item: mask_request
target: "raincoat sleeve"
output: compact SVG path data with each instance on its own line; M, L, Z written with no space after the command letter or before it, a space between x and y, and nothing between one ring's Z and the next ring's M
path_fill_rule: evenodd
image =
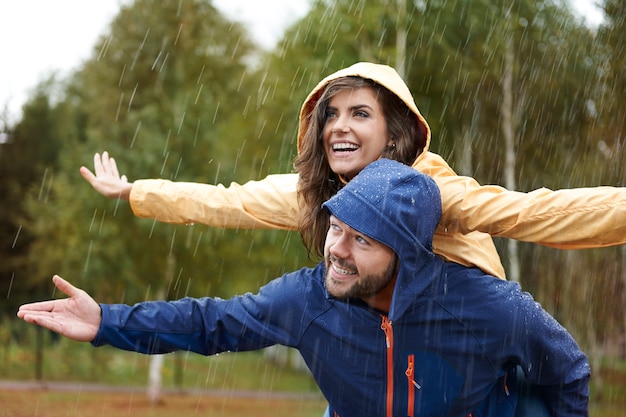
M297 279L287 282L283 276L262 287L256 295L249 293L226 300L215 298L185 298L175 301L154 301L139 303L133 306L121 304L101 304L102 321L97 335L91 343L95 346L110 345L120 349L149 354L159 354L182 350L207 355L228 351L242 351L255 350L276 344L295 347L308 323L303 318L302 290L296 290Z
M590 367L588 359L569 332L528 293L523 291L518 283L493 279L475 269L468 269L452 264L448 269L448 278L442 281L442 290L447 283L454 287L453 298L445 300L448 309L457 317L461 317L497 370L509 369L519 365L529 382L538 387L552 417L588 417ZM508 382L516 391L516 379L504 380L506 392ZM449 293L440 292L450 297Z
M276 174L259 181L251 181L241 185L234 183L229 186L179 182L164 180L138 180L134 182L130 196L131 208L136 216L176 224L189 224L198 223L216 227L278 229L297 230L296 216L298 211L297 192L298 174ZM433 246L434 251L445 259L469 266L475 266L487 273L502 278L506 276L492 240L489 235L477 232L464 234L447 232L440 226L434 235Z
M441 157L429 152L416 162L415 168L431 176L437 183L441 191L443 211L440 227L442 233L449 234L476 232L483 232L495 237L504 237L522 241L538 243L547 246L562 249L573 249L594 248L626 244L626 187L602 187L566 189L554 191L543 188L527 193L510 191L498 186L481 186L473 178L456 175Z
M200 223L216 227L254 229L278 229L295 230L297 226L296 216L298 209L296 190L298 178L297 174L271 175L260 181L251 181L241 185L234 182L229 186L181 182L174 182L166 180L139 180L134 182L130 196L130 203L134 214L139 217L150 218L169 223L182 224Z
M588 409L590 369L587 358L571 335L528 294L520 291L513 292L513 297L517 297L521 300L516 319L523 318L523 320L515 320L512 339L521 341L516 345L520 348L519 359L523 371L530 382L539 386L552 416L588 417Z

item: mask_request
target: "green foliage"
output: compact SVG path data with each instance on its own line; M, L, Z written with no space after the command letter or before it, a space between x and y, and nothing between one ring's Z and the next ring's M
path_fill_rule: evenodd
M0 284L2 288L2 297L7 300L0 314L15 310L16 306L30 297L42 294L37 287L37 279L31 275L32 270L29 258L34 242L38 239L37 232L30 225L37 213L28 213L25 206L29 191L39 201L46 201L50 195L50 184L58 170L58 157L64 137L69 130L64 106L52 104L52 92L55 81L53 77L39 86L24 106L22 119L8 131L8 142L1 145L0 160L0 188L2 192L0 198L0 260Z
M469 141L472 152L473 165L469 174L486 183L501 183L504 146L501 137L498 114L502 99L502 78L505 50L512 47L514 54L514 88L515 116L519 121L515 131L518 156L517 165L523 167L518 176L521 190L528 190L542 185L556 187L553 174L541 175L545 171L568 172L572 165L563 166L569 159L562 144L567 140L585 152L585 142L578 140L585 118L583 112L590 91L579 89L590 80L593 67L588 60L592 58L586 52L592 38L588 30L575 22L567 10L547 2L530 2L453 1L449 2L427 2L423 10L416 10L408 50L414 52L408 75L409 84L433 129L433 150L450 160L453 166L458 165L466 148L461 141Z
M626 184L626 168L623 162L626 158L626 148L625 144L626 130L626 113L623 109L626 98L626 79L624 72L626 65L626 3L621 0L603 0L602 4L604 9L606 23L600 27L596 47L600 54L603 64L600 88L596 89L594 103L599 113L597 131L602 157L597 159L596 168L602 175L602 180L606 183L618 183L622 185Z
M71 107L77 129L74 135L66 137L60 172L50 184L50 198L43 202L31 195L27 203L28 211L37 215L32 226L39 238L33 247L35 276L48 278L53 273L59 273L90 292L100 301L133 303L147 298L213 294L221 295L243 290L253 290L284 271L287 257L304 262L298 242L283 246L282 240L293 240L287 232L239 232L207 229L203 226L175 226L133 217L126 203L108 200L95 194L76 173L80 165L91 166L91 154L107 149L116 159L121 170L131 178L157 177L178 180L215 183L249 179L251 171L260 176L281 166L281 161L266 157L269 145L255 141L248 128L247 109L255 76L250 74L246 62L253 48L242 27L223 18L210 3L203 1L167 1L159 3L137 1L122 9L94 50L94 55L77 74L68 91L66 105ZM241 269L242 256L253 268Z

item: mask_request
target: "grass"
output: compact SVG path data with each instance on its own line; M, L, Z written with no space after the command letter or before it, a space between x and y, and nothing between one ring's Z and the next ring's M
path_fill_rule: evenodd
M183 352L165 355L162 372L163 387L190 390L258 390L274 392L288 392L319 393L317 386L308 372L282 366L269 360L262 350L254 352L226 353L209 357ZM146 387L151 356L118 350L110 347L93 348L90 344L78 343L65 339L59 339L48 343L43 356L41 379L47 381L65 381L90 382L120 386ZM22 345L14 344L0 352L3 356L0 361L0 373L3 379L24 380L36 379L36 355L32 349L24 349Z
M327 404L309 373L282 366L267 359L263 352L227 353L209 357L185 353L165 355L162 373L165 391L159 403L153 404L147 399L146 388L150 357L107 347L97 348L63 339L53 340L46 334L46 347L43 359L42 382L37 382L31 387L11 388L10 383L0 387L0 417L35 416L39 417L106 416L156 417L227 416L264 416L289 415L321 417ZM25 349L23 343L0 347L0 374L4 380L31 382L35 380L36 355L33 349Z
M222 417L249 416L253 415L258 417L285 416L321 417L326 405L322 398L289 398L269 396L248 396L208 395L203 393L167 395L163 401L155 405L151 404L143 392L81 392L23 391L0 390L0 415L4 417L19 417L26 416L49 417L95 416L169 417L173 416L180 417L205 416Z
M160 404L152 405L143 392L82 392L78 390L74 392L61 392L41 390L16 391L0 389L0 416L7 417L35 416L40 417L106 416L159 417L191 417L202 416L225 417L248 416L253 415L257 417L284 416L321 417L326 405L323 398L271 396L248 396L200 393L186 394L168 394ZM590 410L590 417L624 417L624 405L613 405L593 405Z

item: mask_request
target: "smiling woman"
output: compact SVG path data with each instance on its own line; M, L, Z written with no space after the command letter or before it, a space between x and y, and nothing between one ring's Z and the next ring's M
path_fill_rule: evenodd
M392 147L394 142L390 137L382 108L376 98L376 94L372 88L365 87L337 92L330 100L326 112L327 117L323 132L323 141L325 154L332 171L347 178L351 179L369 163L377 158L388 148Z

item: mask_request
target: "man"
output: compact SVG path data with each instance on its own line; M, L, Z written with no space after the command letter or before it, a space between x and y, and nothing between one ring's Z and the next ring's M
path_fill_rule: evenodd
M329 403L330 413L341 416L514 416L517 397L515 372L519 365L529 380L540 388L553 416L587 416L589 364L570 334L514 283L503 281L474 269L441 260L432 253L432 238L442 210L438 188L430 178L401 163L383 159L369 165L324 205L331 218L324 251L326 260L314 268L305 268L277 279L262 287L256 295L248 294L225 300L209 298L148 302L135 305L98 305L90 296L55 275L54 284L71 298L23 305L17 316L76 340L152 354L184 349L207 355L225 351L256 350L276 343L298 348Z

